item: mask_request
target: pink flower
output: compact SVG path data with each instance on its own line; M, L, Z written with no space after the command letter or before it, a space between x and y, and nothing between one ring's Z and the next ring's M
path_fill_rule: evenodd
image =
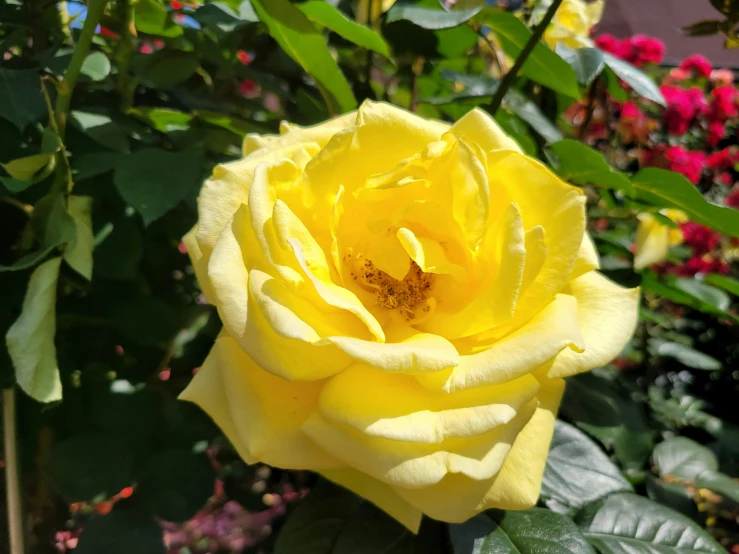
M710 116L713 121L726 121L739 116L739 92L732 86L722 86L714 89L711 94Z
M638 107L637 105L630 101L626 101L623 105L621 112L621 117L624 118L636 119L640 119L644 117L644 115Z
M667 107L663 118L669 133L673 135L682 135L686 133L696 113L693 102L684 89L673 87L662 86L660 89L667 103Z
M620 59L626 59L629 57L631 50L631 45L628 39L620 40L609 34L605 33L598 36L594 41L597 47L606 52L607 52Z
M739 148L734 148L728 147L711 154L706 158L706 165L711 169L715 171L730 169L739 162Z
M696 257L698 256L692 258L682 266L676 267L674 271L678 276L686 277L690 277L694 276L698 273L706 274L709 273L719 273L726 274L729 272L729 268L727 264L710 256L702 257Z
M684 69L678 68L672 68L667 76L663 79L662 84L668 86L674 86L687 79L690 77L690 73Z
M630 39L631 51L628 61L637 67L640 67L649 63L654 63L658 64L662 61L666 49L664 44L658 39L642 35L635 35Z
M254 80L250 79L244 79L239 85L239 90L242 95L246 98L251 99L257 98L261 93L261 87Z
M665 152L664 156L668 163L667 168L683 175L694 184L698 184L701 179L706 154L701 151L689 151L681 146L668 147Z
M716 87L731 85L734 81L734 76L732 71L728 69L719 69L711 72L710 76L710 80Z
M694 54L684 59L680 64L678 68L696 75L707 78L711 76L712 68L710 61L700 54Z
M724 122L711 122L708 127L707 142L709 146L714 147L719 143L724 136L725 132Z

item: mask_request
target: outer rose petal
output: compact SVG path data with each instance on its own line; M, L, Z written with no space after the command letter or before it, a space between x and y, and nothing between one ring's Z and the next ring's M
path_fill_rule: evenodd
M478 108L474 108L453 125L450 131L463 136L467 141L475 143L481 147L486 151L497 150L512 150L521 153L523 152L517 143L502 130L495 120L482 110Z
M668 256L670 246L672 245L670 240L671 228L663 224L650 214L639 214L640 221L635 240L636 252L634 258L634 268L638 270L666 260Z
M396 519L414 533L418 532L423 514L421 510L414 507L402 498L393 487L356 470L349 468L322 470L321 474L328 479L367 499Z
M585 350L579 353L571 350L564 350L556 358L548 376L552 378L564 377L592 369L606 364L612 360L621 352L632 335L636 326L638 313L639 288L625 289L613 283L598 273L594 271L569 282L570 293L577 299L578 322L585 342Z
M197 404L210 415L232 441L240 454L249 464L258 461L287 469L317 469L338 467L342 465L318 447L300 431L301 424L314 409L322 386L321 382L309 382L291 383L264 371L247 355L229 335L222 334L217 340L204 364L180 397Z
M540 402L533 416L518 435L499 472L493 478L482 481L474 480L460 474L450 474L434 486L418 489L396 488L400 496L432 518L453 523L463 522L481 511L492 508L516 510L531 508L537 502L549 447L553 433L556 414L564 389L564 380L543 380L538 397Z
M215 297L210 280L207 274L207 261L203 256L196 238L198 227L196 224L183 238L182 240L186 247L195 272L196 277L202 292L209 304L215 304Z

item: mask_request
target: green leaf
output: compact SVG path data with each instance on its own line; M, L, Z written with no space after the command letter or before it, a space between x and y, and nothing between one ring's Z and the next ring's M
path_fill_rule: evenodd
M331 112L339 114L356 108L357 102L349 84L329 52L325 39L303 12L286 0L252 0L252 4L259 17L266 25L270 34L285 52L299 64L310 75L315 79Z
M728 309L731 303L728 295L722 290L703 283L697 279L679 278L675 280L675 284L682 290L719 310L724 311Z
M73 125L92 139L100 144L117 152L128 153L130 148L128 136L109 116L97 113L73 110L70 115L70 121Z
M646 168L639 171L632 179L632 184L637 194L637 198L658 207L679 208L689 215L693 220L735 237L739 237L739 211L726 207L720 207L708 202L696 188L683 176L677 173L657 168Z
M655 447L652 457L661 477L669 475L684 480L692 481L700 474L705 471L714 471L718 469L718 460L711 450L685 437L675 437L662 442Z
M156 220L175 206L201 183L202 159L198 152L186 151L174 153L155 148L139 151L122 158L114 172L114 182L123 199L137 210L142 216L146 225Z
M1 165L12 178L20 182L27 182L29 187L34 181L34 177L52 164L54 159L54 154L37 154L10 161Z
M154 88L171 88L182 83L191 77L199 67L200 63L199 57L195 53L176 50L164 49L158 51L150 56L149 62L143 72L143 76Z
M227 4L222 2L211 2L201 6L193 14L194 19L204 26L210 25L218 28L226 32L231 32L239 25L244 23L234 9Z
M74 238L65 248L63 258L72 268L89 281L92 277L94 238L92 228L92 198L85 196L68 196L68 210L74 221L76 233Z
M713 314L735 323L739 323L739 317L727 311L717 308L714 304L707 302L701 298L690 293L684 285L682 287L678 286L678 279L673 276L666 276L664 281L660 281L656 275L652 271L647 271L642 274L642 289L657 294L670 301L685 305L706 313Z
M196 454L184 449L173 448L159 451L153 454L138 477L137 495L146 510L153 516L175 522L184 522L196 515L214 493L215 475L211 464L205 454Z
M85 522L83 530L79 538L79 543L75 550L75 554L129 554L133 553L148 554L165 554L166 550L163 540L164 535L162 529L155 520L132 509L126 509L117 507L107 516L96 516Z
M24 300L21 314L9 329L5 337L7 348L15 369L17 382L28 395L40 402L49 402L62 400L62 388L58 368L54 340L56 329L56 294L61 258L56 257L46 262L35 269L31 276Z
M134 24L137 30L143 33L161 36L171 38L177 37L183 34L183 29L172 20L168 11L164 5L156 0L140 0L135 4L134 13Z
M110 315L111 322L128 338L141 344L152 345L170 341L175 335L178 329L176 319L169 305L156 297L148 296L139 296L139 297L124 299L114 305Z
M599 447L579 429L561 421L557 421L543 478L541 494L543 498L554 501L562 505L578 508L614 492L632 490L628 482L624 479L619 470Z
M581 95L575 73L569 64L542 43L538 43L522 67L521 73L535 81L556 91L571 97L579 99ZM518 56L531 36L531 32L521 20L511 13L502 12L491 12L485 16L485 23L489 25L499 39L505 52L510 56L514 58Z
M736 296L739 296L739 282L735 279L717 274L708 274L703 277L703 281L709 284L722 289Z
M78 156L71 156L70 163L73 173L75 182L76 182L103 174L113 170L118 162L121 154L116 152L103 151L97 152L84 153Z
M274 554L411 554L414 536L399 523L367 501L340 487L326 481L321 481L296 508L283 527L275 543Z
M565 139L551 145L551 149L555 157L554 164L557 173L565 180L577 185L592 185L615 189L629 193L633 190L626 176L612 168L606 161L602 154L580 142L572 139Z
M700 554L725 554L725 550L705 531L694 521L666 507L640 496L628 493L612 494L602 501L588 506L576 516L575 520L582 530L584 535L601 554Z
M103 52L93 52L87 56L83 63L81 70L81 73L93 81L102 81L110 74L111 66L109 59Z
M449 11L418 6L403 2L398 2L392 6L386 15L386 22L389 23L402 20L406 20L424 29L435 30L447 29L459 26L472 18L480 12L482 8L481 6L468 10L459 10Z
M134 279L139 276L139 267L144 255L142 234L139 228L140 225L135 217L121 217L112 221L113 231L94 249L94 263L96 278L101 277L115 281Z
M712 357L680 343L663 341L659 339L651 339L649 343L656 355L673 358L688 367L703 370L717 370L722 368L721 362Z
M244 0L239 6L239 17L243 20L249 22L258 22L259 18L252 5L251 4L250 0Z
M666 102L658 87L652 78L630 64L624 61L619 59L608 53L602 51L602 55L606 64L616 75L633 89L635 93L644 98L655 102L666 107Z
M695 480L695 486L698 488L706 488L716 493L726 497L739 504L739 482L724 474L713 470L706 470L699 474Z
M347 18L336 8L323 0L309 0L297 6L312 21L331 30L350 42L376 52L388 58L390 54L388 45L378 33Z
M590 85L600 74L605 66L605 62L601 51L596 48L586 48L570 49L560 43L556 47L555 52L572 67L579 82L584 85Z
M509 511L493 510L475 517L464 523L449 525L453 554L537 554L541 553L554 554L596 554L594 550L571 519L546 509L534 508L526 511Z
M47 112L46 105L42 95L41 76L34 70L11 70L0 68L0 116L13 123L21 132L31 123L41 120Z
M508 109L525 121L540 135L548 142L555 142L560 141L563 137L562 133L557 128L544 114L534 102L530 100L522 93L514 89L510 89L506 94L503 101L504 107Z
M193 118L193 115L183 112L166 108L135 108L127 112L146 123L158 131L165 133L176 131L180 131L188 129Z
M48 468L54 485L68 502L89 501L100 497L109 498L133 483L134 460L128 444L124 441L109 434L98 432L88 432L76 434L55 444L51 451Z

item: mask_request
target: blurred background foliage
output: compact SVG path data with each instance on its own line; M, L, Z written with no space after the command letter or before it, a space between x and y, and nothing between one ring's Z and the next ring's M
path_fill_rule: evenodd
M661 66L664 44L651 37L589 36L599 17L585 0L565 0L560 8L583 16L575 22L560 10L544 28L551 1L529 2L338 0L222 0L204 3L176 0L90 0L88 4L40 0L0 1L0 329L8 344L0 349L0 384L5 390L6 432L17 425L24 535L28 552L98 554L217 552L333 553L536 552L636 552L677 553L739 551L739 414L736 403L739 386L739 270L738 95L732 68L715 68L702 56L692 56L676 67ZM204 359L220 328L217 315L200 294L181 237L196 223L198 188L216 164L239 158L245 133L276 133L281 119L308 126L352 109L367 98L388 101L424 116L453 121L477 105L489 110L524 150L587 191L590 226L607 276L623 285L643 287L641 322L632 343L613 365L570 379L545 476L540 509L519 514L495 512L451 528L427 520L415 538L369 504L306 473L245 465L198 407L175 400ZM739 2L710 0L717 18L690 26L689 35L724 34L727 46L735 46ZM3 518L0 551L9 550Z

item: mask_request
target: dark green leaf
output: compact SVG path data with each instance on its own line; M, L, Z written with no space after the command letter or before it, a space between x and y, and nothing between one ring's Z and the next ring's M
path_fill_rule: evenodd
M129 142L128 137L124 131L107 115L83 111L73 110L70 115L70 120L72 124L98 143L117 152L125 153L129 153Z
M575 519L586 537L601 554L698 554L725 554L725 550L705 531L696 523L683 515L645 498L629 493L612 494L604 500L587 506Z
M481 6L470 10L462 10L448 11L441 9L436 9L413 5L405 2L398 2L392 6L386 15L386 22L389 23L402 20L406 20L425 29L434 30L448 29L459 26L472 18L480 12L482 8Z
M695 480L695 486L698 488L705 488L730 499L739 504L739 482L720 472L708 469L700 473Z
M134 217L122 217L112 222L113 230L94 250L94 264L96 276L114 280L124 280L136 278L139 274L139 266L143 257L143 241L139 225Z
M557 421L542 484L542 497L547 500L552 500L566 506L578 508L614 492L631 490L629 483L624 479L619 470L599 447L580 430L562 421Z
M675 437L659 443L655 448L652 457L661 477L669 475L684 480L692 481L700 474L707 470L714 471L718 469L718 461L711 450L685 437Z
M183 522L195 516L203 507L214 491L215 481L215 474L210 462L205 454L196 454L184 449L168 449L155 452L138 477L138 486L136 492L138 499L150 514L168 521Z
M548 142L555 142L560 141L563 137L562 133L557 128L544 114L534 102L530 100L522 93L512 88L505 96L503 102L504 106L525 121L540 135Z
M243 20L249 22L258 22L259 18L251 4L250 0L244 0L239 6L239 17Z
M21 314L9 329L5 337L7 348L15 369L16 381L27 394L39 402L49 402L62 400L62 389L57 362L56 349L54 341L56 330L56 296L61 258L53 258L36 268L32 274L24 300Z
M236 12L228 5L222 2L211 2L201 6L196 11L193 16L201 25L210 25L215 26L226 32L232 31L239 25L244 23Z
M337 9L323 0L309 0L297 6L312 21L331 30L351 42L367 49L372 50L386 57L390 56L388 45L378 33L347 18Z
M114 173L115 184L123 199L136 209L142 216L146 225L156 220L176 205L200 184L202 169L202 159L198 152L186 151L176 153L158 149L146 149L122 158Z
M614 55L604 52L602 54L606 64L615 74L633 89L635 93L644 98L655 102L663 106L667 105L665 100L662 94L652 78L630 64L613 56Z
M578 141L570 139L565 139L551 145L551 149L555 157L554 163L557 173L565 180L577 185L585 185L589 184L623 191L627 193L631 193L631 185L626 176L612 168L606 161L602 154Z
M297 507L282 529L275 545L274 554L412 554L413 535L399 523L370 503L344 489L322 480Z
M594 550L586 540L578 528L570 518L545 509L534 508L526 511L507 511L495 510L477 516L465 523L450 526L450 533L454 554L537 554L541 553L554 554L595 554Z
M101 81L109 75L111 68L110 62L107 56L102 52L93 52L86 57L81 69L81 73L93 81Z
M51 451L49 463L49 469L54 485L69 502L88 501L98 498L108 499L133 483L133 471L134 463L128 443L108 434L91 432L77 434L54 445Z
M192 52L186 52L178 50L171 50L165 49L152 54L146 67L143 73L143 77L149 81L152 86L159 88L170 88L180 84L188 79L193 75L200 65L200 61L197 55Z
M560 43L556 48L556 53L571 65L579 82L584 85L589 85L603 70L605 63L603 56L600 50L596 48L586 48L570 49Z
M680 343L664 341L656 338L650 340L650 345L654 350L654 354L660 356L673 358L688 367L696 369L707 370L719 370L722 366L721 362L710 356Z
M0 68L0 116L10 121L22 132L29 124L40 120L46 113L47 109L42 94L41 76L34 70L11 70Z
M522 74L543 85L568 96L579 99L581 95L575 73L569 64L542 43L538 43L522 68ZM485 16L485 23L489 25L499 39L506 53L513 58L517 57L531 36L531 32L521 20L511 13L503 12L491 12Z
M657 168L646 168L639 171L632 179L632 184L637 194L637 198L658 207L678 208L684 211L693 219L703 224L735 237L739 237L739 211L726 207L720 207L708 202L694 186L683 176L677 173Z
M0 271L15 271L30 268L48 255L54 249L75 239L76 232L74 220L66 209L63 194L53 194L40 200L35 207L31 222L34 229L38 245L36 249L26 254L9 266L0 266Z
M678 483L668 483L652 475L647 474L645 481L647 492L649 498L683 514L693 519L697 519L699 514L696 505L695 501L686 487Z
M113 306L110 317L115 326L127 337L142 344L154 345L171 340L177 332L177 322L169 305L155 297L141 296L131 299L125 299Z
M261 21L265 23L270 34L287 54L302 66L304 70L316 80L330 110L336 114L356 109L357 103L351 88L328 50L325 39L303 12L286 0L252 0L252 4Z
M103 152L84 153L78 156L71 156L70 163L73 173L75 181L79 181L103 174L113 170L118 162L121 154L115 152L101 151Z
M163 530L154 519L130 509L117 508L107 516L97 516L85 523L83 531L80 536L78 545L75 549L75 554L165 554L166 550L163 540Z
M711 36L719 33L721 29L721 21L713 20L703 20L694 23L682 28L682 31L689 36Z

